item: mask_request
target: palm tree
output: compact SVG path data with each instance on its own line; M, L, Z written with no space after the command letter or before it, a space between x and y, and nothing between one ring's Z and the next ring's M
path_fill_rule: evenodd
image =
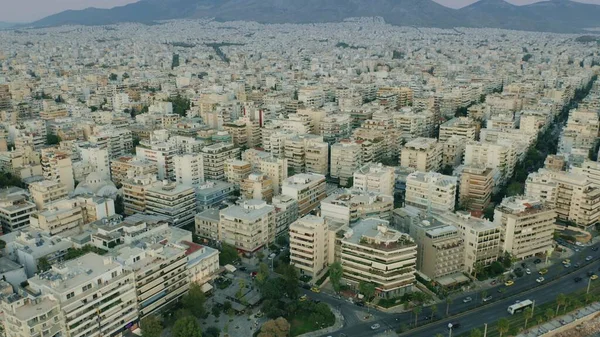
M587 303L590 302L593 298L593 294L587 293L584 296L584 300L585 304L589 304Z
M536 319L536 320L538 324L539 325L543 323L544 322L544 318L543 315L538 315Z
M488 293L487 294L487 290L486 292L485 290L481 292L481 298L483 303L483 299L484 299L486 298Z
M473 269L474 274L474 278L477 278L477 275L480 275L484 270L484 265L478 262L474 264Z
M432 321L433 319L436 314L438 310L438 309L437 305L434 304L430 306L431 314L431 315Z
M413 312L415 316L415 327L417 327L418 323L418 316L421 312L422 311L422 307L420 306L416 306L413 308Z
M497 329L499 333L499 336L502 337L504 333L506 333L509 331L510 323L507 318L503 318L499 320L497 324Z
M567 308L571 307L573 302L571 298L569 297L567 297L565 301L565 303L563 307L563 313L565 313L567 309Z
M452 302L452 298L449 296L447 296L445 302L446 300L446 306L447 304L446 311L446 316L450 315L449 314L449 309L450 305Z
M482 334L481 330L480 330L476 328L476 329L471 330L470 333L469 337L482 337L483 334Z
M560 306L564 305L566 302L566 297L565 295L561 293L562 294L558 294L556 300L557 304L556 311L555 315L558 315L558 311Z
M533 311L531 307L527 307L523 312L525 318L525 322L524 329L527 329L528 320L533 317Z
M552 309L548 308L545 312L544 314L546 318L548 321L552 319L554 316L554 311Z

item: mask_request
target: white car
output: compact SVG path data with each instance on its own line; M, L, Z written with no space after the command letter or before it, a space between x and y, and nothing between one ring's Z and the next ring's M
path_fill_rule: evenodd
M590 261L594 258L591 256L587 256L585 260L588 261Z
M491 300L492 298L492 296L488 296L483 298L483 302L486 302Z
M376 323L377 324L373 324L371 327L372 330L376 330L380 328L380 324Z
M536 282L540 283L544 282L545 278L544 280L544 277L540 277L536 279Z
M525 269L527 270L525 271L527 275L530 275L531 274L531 270L528 268L529 269Z
M471 297L467 297L463 299L463 303L468 303L472 301L472 298Z

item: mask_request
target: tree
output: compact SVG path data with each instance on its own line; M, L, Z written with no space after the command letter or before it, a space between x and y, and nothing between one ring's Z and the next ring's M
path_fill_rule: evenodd
M528 320L532 318L533 316L533 311L531 307L528 307L524 309L523 313L525 320L524 329L527 329Z
M415 306L412 310L415 316L415 327L417 327L418 323L418 316L421 312L422 311L422 307L420 306Z
M483 273L484 271L484 267L485 267L482 263L478 262L476 262L473 267L474 276L476 279L478 274L479 275Z
M213 306L211 310L211 313L217 318L219 317L221 313L221 309L217 306Z
M46 137L46 145L56 145L60 143L61 142L61 138L60 137L56 135L48 134Z
M450 315L449 314L449 309L450 305L452 302L453 301L451 297L447 296L445 301L446 303L446 316Z
M175 322L173 327L171 331L171 337L202 337L200 326L198 323L197 319L191 316L187 316L179 319Z
M482 303L483 301L487 296L488 295L487 290L486 292L485 290L481 292L481 295Z
M544 318L543 315L538 315L536 319L537 324L539 325L543 323L544 322Z
M288 241L286 237L283 235L281 235L277 237L276 242L279 246L283 246L287 245Z
M340 262L335 262L329 266L329 278L331 282L333 289L337 292L339 292L341 287L341 281L343 274L343 268Z
M214 326L213 326L206 328L206 329L203 334L204 336L205 337L219 337L221 332L220 329Z
M124 215L125 213L124 199L123 198L121 195L117 195L114 202L115 212L117 214L119 214Z
M224 312L228 312L232 307L232 303L229 301L225 301L223 304L223 310Z
M39 271L43 272L49 270L51 267L51 265L46 257L42 257L38 259L38 267L37 265L38 271Z
M141 324L142 331L142 337L160 337L162 333L163 327L161 320L157 316L153 315L150 315L142 319Z
M288 321L283 317L279 317L279 318L265 322L262 326L260 332L257 337L288 337L290 330L290 325Z
M204 305L206 300L205 295L201 289L200 285L193 283L190 285L188 293L182 297L182 303L184 308L190 311L193 316L197 318L204 316L205 312Z
M432 321L438 311L438 309L437 305L433 304L430 306L431 316Z
M566 301L566 297L565 295L561 293L562 294L558 294L556 300L557 305L556 309L556 313L554 314L558 315L559 307L565 305Z
M505 332L506 334L509 330L510 326L510 324L508 320L509 319L503 318L499 320L497 324L497 329L499 333L500 337L502 337Z
M219 259L219 264L222 266L229 265L227 264L232 264L240 259L237 251L235 247L231 245L224 243L221 246L220 250Z
M477 329L474 329L470 331L470 335L468 336L473 337L482 337L482 333L481 330L480 330L476 328Z
M375 294L376 289L374 284L369 282L365 282L361 281L359 284L359 290L365 297L368 302Z
M544 314L544 316L545 316L547 320L551 320L554 316L554 312L551 308L547 308Z
M265 283L269 276L269 269L268 265L264 263L260 263L259 265L259 269L256 276L256 281L261 285L265 284Z
M282 274L284 281L284 290L287 295L289 299L296 299L298 296L298 289L300 285L299 282L299 274L297 269L293 266L289 264L285 264L283 268L283 274Z
M116 74L112 73L109 76L109 80L112 81L116 81L118 77Z

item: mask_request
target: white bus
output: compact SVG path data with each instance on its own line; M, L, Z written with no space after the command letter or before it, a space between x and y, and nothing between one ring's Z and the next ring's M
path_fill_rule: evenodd
M512 316L515 312L516 313L523 311L525 308L534 306L533 305L533 302L530 300L526 300L519 302L508 307L508 311Z

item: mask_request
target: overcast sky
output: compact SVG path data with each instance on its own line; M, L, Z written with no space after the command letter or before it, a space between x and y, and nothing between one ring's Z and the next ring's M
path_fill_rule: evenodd
M69 9L81 9L89 7L108 8L138 1L136 0L0 0L1 5L0 16L0 21L13 22L30 22L61 11ZM449 7L458 8L477 1L475 0L433 0ZM540 0L509 0L509 2L516 4L523 4L535 2ZM600 0L577 0L583 2L600 4Z

